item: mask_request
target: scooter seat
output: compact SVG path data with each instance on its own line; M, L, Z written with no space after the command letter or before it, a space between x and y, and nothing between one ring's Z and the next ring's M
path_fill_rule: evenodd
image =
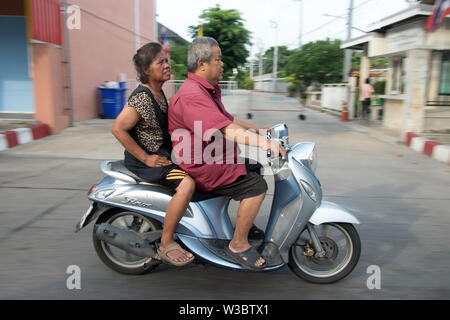
M118 161L115 161L110 163L110 169L113 171L121 173L131 177L139 183L153 184L155 183L150 183L141 178L125 167L123 159Z
M171 195L174 195L175 191L161 184L152 182L148 182L138 176L125 167L123 159L118 161L114 161L110 163L110 170L118 172L124 174L131 177L135 180L140 184L146 184L144 185L154 186L161 190L162 187L164 193ZM197 202L206 200L218 197L222 196L217 194L211 193L207 193L197 190L196 190L191 198L191 202Z

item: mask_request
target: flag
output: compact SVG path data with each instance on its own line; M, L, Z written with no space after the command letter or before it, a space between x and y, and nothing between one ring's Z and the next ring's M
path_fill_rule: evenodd
M432 15L430 16L429 17L425 26L425 30L432 31L434 31L439 28L443 21L446 16L446 15L450 14L450 0L436 0L435 7L434 7Z
M164 51L166 54L166 55L170 57L170 47L167 35L167 31L166 27L162 26L161 27L161 43L163 47Z

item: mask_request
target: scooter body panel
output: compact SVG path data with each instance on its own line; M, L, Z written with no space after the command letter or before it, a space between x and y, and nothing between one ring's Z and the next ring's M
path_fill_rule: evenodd
M319 225L325 223L337 222L355 224L360 224L359 220L354 216L345 208L337 204L330 202L326 201L322 201L321 206L317 208L311 217L309 221L310 222L315 225Z

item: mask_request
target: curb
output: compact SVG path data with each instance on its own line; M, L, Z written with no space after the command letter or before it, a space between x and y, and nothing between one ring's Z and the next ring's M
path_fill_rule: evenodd
M20 145L25 144L30 142L47 136L51 134L51 131L49 126L45 124L38 124L25 128L21 128L0 132L0 151L2 151Z
M439 143L434 141L430 141L423 138L412 132L407 132L405 140L405 144L411 148L416 151L424 154L434 159L439 161L444 162L450 165L450 145L443 145Z

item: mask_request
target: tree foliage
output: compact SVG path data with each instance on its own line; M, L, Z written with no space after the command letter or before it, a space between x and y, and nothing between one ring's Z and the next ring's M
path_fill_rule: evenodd
M279 46L278 49L278 59L277 70L280 71L284 69L287 65L289 61L291 54L292 56L293 51L288 49L287 46ZM274 48L275 47L271 47L264 53L263 58L263 73L272 73L273 71Z
M251 45L250 38L250 32L244 26L240 12L234 9L226 10L222 10L219 5L215 7L204 10L199 17L201 20L199 25L189 27L189 32L194 39L197 36L199 28L203 27L203 36L210 36L217 40L222 50L222 59L224 63L224 78L229 77L232 73L233 69L244 64L249 54L249 52L246 46Z
M189 43L184 45L174 45L170 47L171 68L176 80L184 80L187 76L187 55Z
M343 51L340 47L341 41L327 39L309 43L302 46L301 50L293 50L288 62L281 75L286 78L285 82L292 82L298 87L304 87L313 82L326 83L331 83L340 82L342 78L343 61L344 57Z

